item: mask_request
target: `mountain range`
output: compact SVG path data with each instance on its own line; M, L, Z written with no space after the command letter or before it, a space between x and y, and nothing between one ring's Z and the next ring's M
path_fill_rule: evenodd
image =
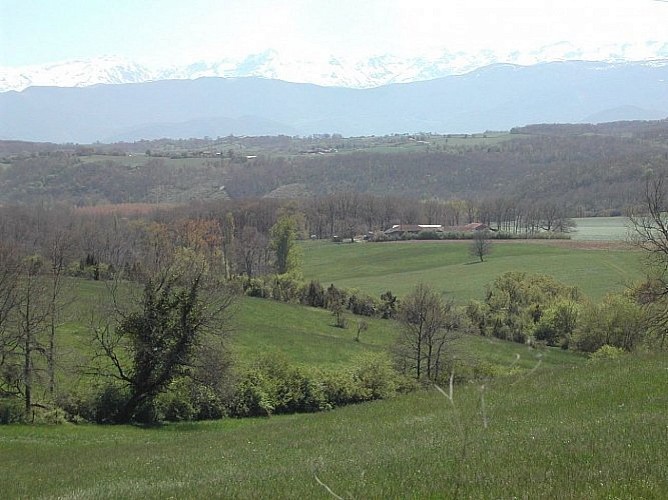
M97 84L118 84L177 79L194 79L204 77L260 77L299 83L310 83L323 86L336 86L350 88L369 88L395 83L407 83L464 74L497 63L528 65L556 61L582 60L615 63L630 61L668 59L668 42L651 41L640 44L621 44L599 47L594 51L588 51L566 42L537 47L530 52L489 50L471 51L471 52L443 50L434 53L403 57L387 53L363 58L326 54L318 56L287 55L272 49L244 56L195 61L180 65L160 66L143 64L115 56L107 56L90 59L14 68L0 66L0 92L18 91L33 86L82 87Z
M79 143L129 141L166 137L177 138L236 135L307 135L319 133L339 133L346 136L375 135L410 132L465 133L507 129L531 123L570 123L665 118L668 114L668 59L636 63L608 63L576 61L545 63L528 66L494 64L463 74L421 81L359 89L298 83L260 77L178 79L113 85L105 84L68 88L31 86L22 91L0 92L0 139ZM122 71L118 76L119 84L123 79Z

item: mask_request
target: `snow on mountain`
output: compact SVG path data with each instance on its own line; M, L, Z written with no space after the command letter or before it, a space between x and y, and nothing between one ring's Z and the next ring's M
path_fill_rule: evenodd
M0 92L12 90L22 90L30 86L83 87L101 83L111 84L134 83L144 82L153 79L154 75L149 69L138 64L118 57L110 56L105 56L96 59L64 62L38 66L32 66L17 68L0 68Z
M362 60L333 56L317 58L287 57L271 49L244 57L195 62L184 66L154 68L113 56L91 59L17 68L0 68L0 92L19 91L31 86L81 87L99 84L119 84L171 79L194 79L202 77L236 77L253 76L302 83L353 88L368 88L394 83L405 83L467 73L479 68L496 63L531 65L543 62L565 60L583 60L607 62L640 61L663 64L668 57L668 42L651 41L641 44L627 44L604 46L593 49L581 49L566 41L538 48L530 52L511 51L503 53L486 50L474 53L443 51L435 56L400 57L393 55L379 55Z

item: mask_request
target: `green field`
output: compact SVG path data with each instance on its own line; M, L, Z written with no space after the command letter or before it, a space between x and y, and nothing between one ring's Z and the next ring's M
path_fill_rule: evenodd
M305 279L317 279L326 286L331 282L340 287L357 288L375 296L390 290L396 295L403 296L419 281L430 283L447 296L461 302L472 298L481 299L484 294L485 286L506 271L520 271L547 274L568 285L576 285L590 298L599 299L609 292L623 290L626 285L642 277L641 254L627 250L581 249L552 245L545 242L534 243L507 241L494 242L490 256L481 264L468 254L469 243L460 241L408 241L402 242L342 244L326 242L303 242Z
M263 299L240 297L230 310L225 329L229 331L229 346L233 352L235 361L241 366L251 363L264 354L280 353L291 362L302 366L330 369L348 365L363 354L383 352L394 342L398 329L396 322L374 318L367 318L346 314L348 326L344 329L336 327L332 314L324 309L308 307ZM533 367L539 355L545 365L559 366L583 363L585 357L556 349L548 349L540 351L529 350L523 345L505 342L490 338L463 335L451 345L458 356L474 362L483 362L503 367L511 366L518 357L517 368L528 369ZM70 321L61 327L59 339L60 354L64 365L78 366L94 352L91 342L90 315L84 313L78 316L70 316ZM100 282L77 280L81 299L77 306L89 311L94 305L109 299L105 285ZM357 322L363 320L368 324L368 330L362 333L359 341L355 341ZM65 370L61 382L70 385L75 375Z
M356 323L361 317L347 315L349 325L347 329L336 328L330 312L326 310L281 303L270 300L244 298L239 303L232 321L233 329L231 344L240 361L256 359L260 354L280 352L293 362L306 366L333 368L347 364L357 356L367 352L381 352L392 343L398 330L394 322L380 319L364 318L370 328L361 335L360 342L355 341ZM579 365L587 359L578 354L557 349L531 350L524 345L500 341L496 339L464 335L452 343L451 348L458 356L468 360L493 364L503 368L516 363L517 368L526 369L533 368L539 358L545 366Z
M580 218L574 219L576 226L575 230L571 234L572 239L579 241L627 241L629 237L630 233L629 219L625 217L590 217L588 218Z
M316 477L343 498L665 498L668 494L668 471L666 467L668 358L664 356L631 357L572 368L539 368L534 372L481 385L455 387L454 405L435 391L419 392L387 401L357 405L326 413L172 425L151 429L121 426L10 426L0 429L3 470L0 479L2 498L332 498L318 482Z

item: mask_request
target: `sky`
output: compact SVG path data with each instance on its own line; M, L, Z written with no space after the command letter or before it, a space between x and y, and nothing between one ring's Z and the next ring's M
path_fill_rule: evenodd
M443 50L461 51L529 52L548 45L566 41L583 50L593 52L604 46L626 44L642 47L647 42L668 43L668 0L285 0L0 0L0 67L18 67L108 56L117 56L144 64L163 65L238 57L271 49L291 57L335 56L361 59L370 55L427 56ZM637 59L644 59L643 51L638 48Z

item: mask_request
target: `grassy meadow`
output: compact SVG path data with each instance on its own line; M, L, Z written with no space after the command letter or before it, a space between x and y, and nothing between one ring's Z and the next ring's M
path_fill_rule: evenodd
M590 217L586 218L575 218L576 226L571 235L572 239L579 241L627 241L630 235L630 227L629 220L625 217Z
M539 368L532 372L479 385L455 386L453 404L435 390L415 393L390 400L353 406L326 413L171 425L150 429L122 426L67 425L55 426L10 426L0 429L3 471L0 477L0 490L4 498L332 498L320 481L342 498L665 498L668 493L668 470L665 466L668 421L665 411L668 401L665 389L668 378L668 358L664 356L629 357L573 367Z
M324 242L305 242L303 246L304 260L304 278L317 279L326 286L331 282L340 287L355 288L376 296L388 290L399 296L407 294L418 281L429 283L446 296L460 302L483 297L486 284L507 271L547 274L568 285L576 285L590 298L599 299L609 292L622 290L630 283L642 277L641 254L625 249L591 248L572 247L568 241L551 242L507 241L493 242L492 250L482 263L469 255L469 241L407 241L402 242L339 244Z
M241 362L253 360L260 354L279 352L292 362L305 366L331 368L345 365L357 356L371 352L380 352L388 348L395 338L397 327L394 322L380 319L364 318L368 325L368 330L362 333L359 342L355 341L356 322L361 318L347 314L348 327L344 329L336 327L331 313L325 310L260 299L244 298L239 303L232 321L233 331L230 345ZM577 366L586 361L585 357L558 349L530 350L523 345L487 338L463 335L452 342L450 349L459 357L475 364L483 363L497 367L501 370L513 367L523 370L531 369L540 361L543 366Z

